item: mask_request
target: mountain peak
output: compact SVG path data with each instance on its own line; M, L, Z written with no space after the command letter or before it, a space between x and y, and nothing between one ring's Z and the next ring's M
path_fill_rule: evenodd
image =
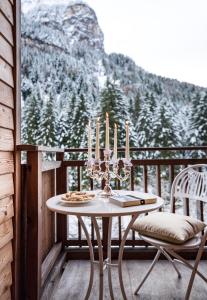
M22 3L23 20L22 25L22 33L23 37L32 37L33 41L43 44L60 47L63 49L68 50L73 46L77 44L95 48L102 51L104 50L104 36L99 24L94 10L83 1L79 0L72 1L68 0L62 0L58 1L50 0L24 0Z

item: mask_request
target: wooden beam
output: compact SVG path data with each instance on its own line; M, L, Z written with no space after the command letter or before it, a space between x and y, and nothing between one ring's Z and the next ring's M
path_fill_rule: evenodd
M28 187L27 198L26 200L28 204L27 207L27 217L28 221L27 228L27 256L26 260L27 294L27 298L31 300L38 300L40 297L41 281L42 247L42 176L41 172L42 166L42 153L38 152L28 152L27 159L29 167L28 174L28 179L27 183Z
M61 251L62 247L62 243L58 243L53 246L45 259L42 264L41 273L41 285L43 286L45 282L57 259Z
M56 170L56 177L57 191L56 189L57 194L61 194L66 192L67 190L67 168L63 166L64 157L64 153L57 153L56 156L56 160L58 161L62 161L61 167L60 168ZM67 241L67 216L61 214L57 214L57 240L58 242L62 242L62 244L63 250L65 246Z

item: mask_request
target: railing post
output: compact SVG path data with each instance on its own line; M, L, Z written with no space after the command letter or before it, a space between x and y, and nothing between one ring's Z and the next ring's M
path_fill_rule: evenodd
M28 169L27 192L27 243L26 264L27 276L26 274L27 282L27 299L34 300L40 300L41 279L42 247L42 152L36 151L29 151L27 154Z
M63 166L64 156L64 152L62 153L57 153L56 156L56 160L62 162L61 167L56 170L56 193L58 194L62 194L67 192L67 167ZM62 242L62 243L63 250L66 244L67 238L67 216L65 215L57 214L57 242Z

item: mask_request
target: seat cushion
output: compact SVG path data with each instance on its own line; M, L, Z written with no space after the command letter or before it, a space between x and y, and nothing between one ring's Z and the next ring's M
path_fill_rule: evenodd
M201 221L188 216L173 214L175 213L156 212L142 218L137 219L137 220L134 224L132 229L143 235L151 237L172 243L177 244L181 244L190 239L203 230L206 225Z

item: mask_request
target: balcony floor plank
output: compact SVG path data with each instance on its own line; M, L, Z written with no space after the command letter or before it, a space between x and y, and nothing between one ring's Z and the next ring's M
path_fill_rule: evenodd
M123 262L124 280L128 300L157 300L163 299L167 300L180 299L184 299L184 297L190 274L189 270L182 265L178 265L182 275L182 279L178 279L176 274L169 263L165 261L159 261L141 290L139 296L134 296L133 293L139 282L143 274L146 270L150 263L150 261L139 261L129 260ZM90 266L88 261L82 261L72 261L68 262L58 285L53 293L53 296L49 299L58 300L80 300L84 299L85 293L87 288ZM200 278L196 277L193 287L191 296L191 300L199 300L206 299L207 287ZM115 299L122 299L118 282L118 277L117 270L113 268L113 282ZM94 283L90 300L98 300L98 273L97 271L94 279ZM110 299L107 280L107 276L105 276L105 293L104 300ZM207 275L206 266L206 261L201 261L200 268L203 273Z

